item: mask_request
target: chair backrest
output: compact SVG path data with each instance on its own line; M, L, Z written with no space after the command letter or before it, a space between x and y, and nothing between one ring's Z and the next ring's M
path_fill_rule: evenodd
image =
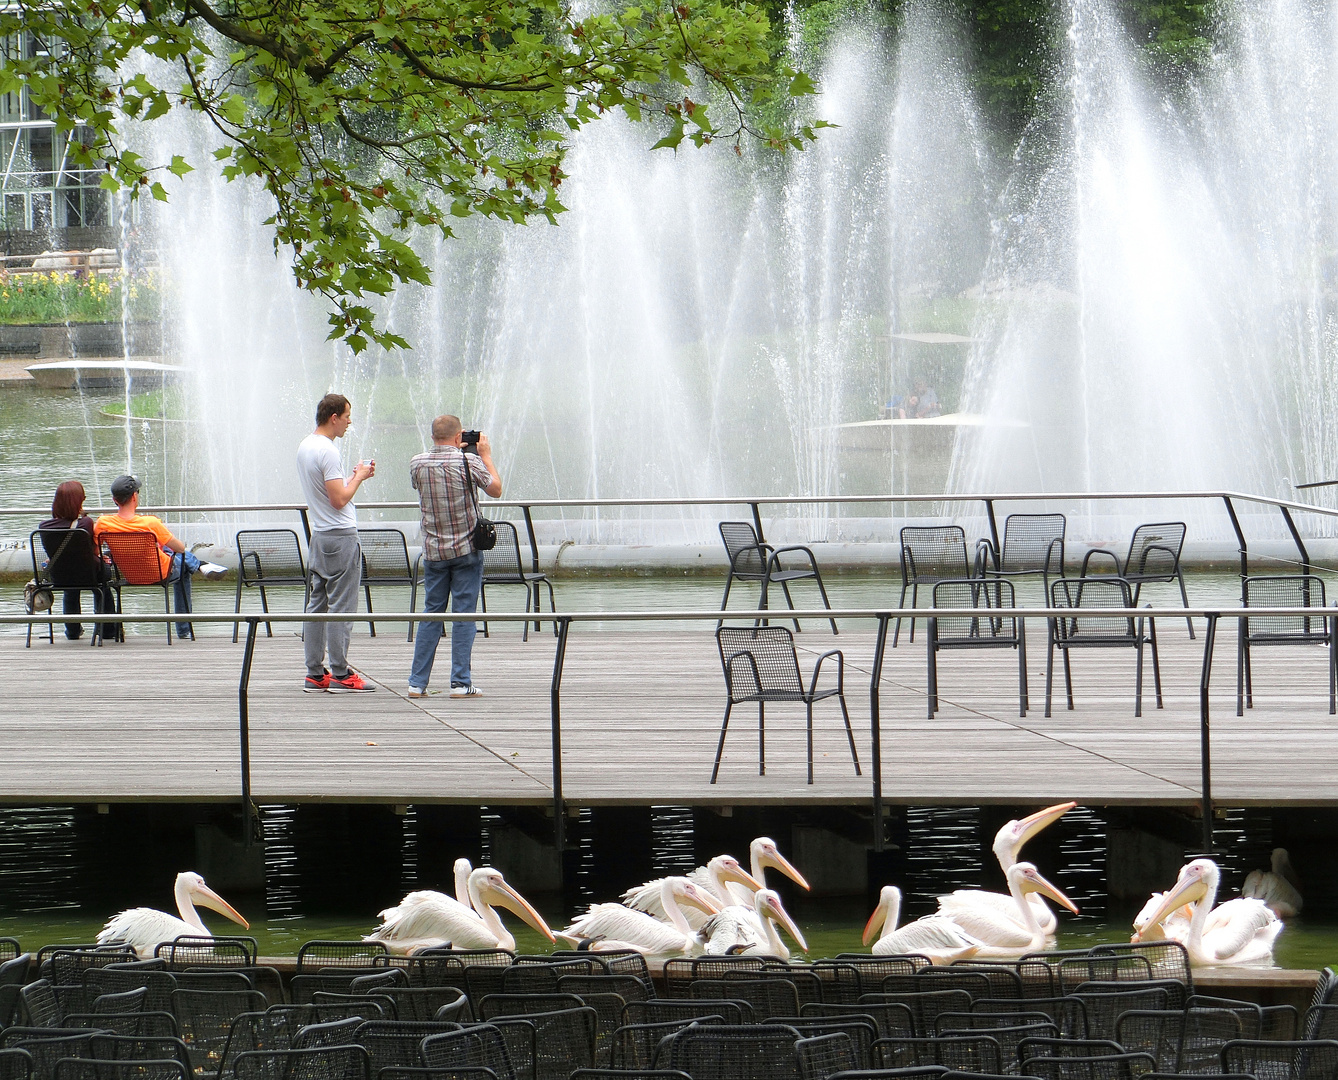
M39 573L36 563L40 545L47 557L47 566L40 574L56 588L92 588L103 581L103 567L97 547L90 531L77 529L40 529L31 534L30 545L34 559L34 575Z
M1006 519L1002 550L1000 556L1000 569L1004 571L1047 571L1051 574L1062 574L1066 520L1064 514L1013 514Z
M1159 578L1170 579L1176 574L1186 534L1185 522L1159 522L1139 525L1134 531L1125 565L1125 576L1137 579Z
M392 528L358 529L358 536L362 554L362 576L364 582L410 584L412 579L412 570L409 558L406 538L401 530Z
M298 536L294 530L276 529L272 530L241 530L235 535L239 559L239 574L243 583L266 582L300 584L305 582L305 568Z
M792 632L786 627L738 627L722 626L717 629L717 640L728 691L732 699L741 700L772 692L802 693L803 689Z
M1132 593L1127 582L1118 578L1061 578L1051 582L1051 606L1055 608L1092 609L1132 608ZM1137 631L1134 619L1127 617L1072 616L1055 620L1060 641L1070 643L1092 642L1113 644L1137 641Z
M501 520L493 520L496 533L496 542L493 548L483 552L483 573L485 578L523 580L524 569L521 558L518 530L512 522Z
M799 1074L794 1048L800 1037L795 1029L782 1025L758 1025L740 1026L697 1025L685 1029L674 1036L670 1045L667 1067L681 1069L697 1080L798 1080Z
M1312 607L1322 609L1326 606L1324 580L1313 575L1245 577L1242 581L1244 607ZM1246 620L1251 641L1279 641L1294 640L1298 643L1325 640L1328 632L1327 618L1334 612L1317 612L1315 616L1253 617Z
M159 943L155 949L155 957L163 959L169 968L230 967L250 967L256 964L258 945L254 937L197 937L179 936L172 941Z
M858 1053L851 1035L844 1032L832 1032L802 1038L795 1043L795 1052L802 1080L825 1080L833 1073L857 1068L866 1063Z
M119 575L130 585L158 585L164 582L165 576L157 538L153 533L145 531L109 531L102 534L101 543L111 559Z
M298 950L295 969L297 974L315 974L321 969L333 967L363 969L371 968L376 958L388 956L389 952L384 943L333 939L313 939L303 943Z
M959 526L907 526L900 529L901 551L901 570L904 584L916 583L923 584L951 578L968 578L970 574L964 529Z
M932 603L935 608L978 608L994 611L1016 607L1013 583L1003 579L942 580L933 586ZM980 645L988 643L1003 645L1017 644L1018 626L1016 618L976 617L956 618L937 616L933 620L933 637L937 645L967 644Z
M249 1051L236 1056L233 1066L236 1080L273 1080L277 1077L284 1077L288 1080L370 1080L370 1061L366 1049L356 1044L296 1050Z
M0 1080L29 1080L34 1063L31 1055L25 1050L17 1048L0 1049Z
M760 576L766 572L767 551L759 542L752 523L733 521L719 522L719 530L735 575Z

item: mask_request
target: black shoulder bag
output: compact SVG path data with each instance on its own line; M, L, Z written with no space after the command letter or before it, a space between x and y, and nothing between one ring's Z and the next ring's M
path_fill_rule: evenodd
M476 513L476 523L471 534L471 542L475 551L485 551L492 550L496 544L496 529L494 523L482 516L478 503L470 463L464 460L465 483Z

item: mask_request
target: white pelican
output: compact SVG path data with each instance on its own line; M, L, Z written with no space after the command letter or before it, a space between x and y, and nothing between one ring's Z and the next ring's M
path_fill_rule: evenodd
M688 877L700 888L704 889L721 908L738 903L728 888L728 883L735 882L746 888L750 906L752 894L763 887L760 881L743 869L735 857L721 854L711 859L705 868L699 868ZM667 878L659 878L629 889L623 894L621 900L625 906L651 915L663 921L668 921L661 900L662 885ZM693 907L683 913L693 930L700 930L710 916Z
M788 960L790 953L776 929L777 925L784 928L801 950L807 952L807 944L802 934L782 905L779 895L772 890L760 889L753 896L753 906L745 908L741 905L728 906L707 921L701 932L706 941L704 952L708 955L758 954ZM757 929L759 925L764 929L760 934Z
M1274 941L1284 925L1262 900L1251 898L1236 898L1213 909L1221 874L1217 866L1211 859L1197 859L1184 866L1175 885L1164 897L1149 919L1149 924L1156 924L1185 903L1194 903L1188 934L1184 942L1192 966L1207 966L1271 960ZM1148 939L1143 932L1133 936L1135 942Z
M472 901L469 895L468 882L473 869L469 860L465 858L458 858L453 865L453 873L455 897L458 903L465 907L472 908Z
M688 924L680 905L694 906L713 916L721 909L704 890L685 877L664 878L661 888L661 903L669 921L665 922L619 903L596 904L557 935L582 947L589 941L597 948L631 948L650 956L679 956L700 954L704 944L701 935Z
M1279 918L1288 918L1299 914L1303 906L1303 899L1299 890L1300 883L1290 863L1288 852L1283 848L1274 848L1271 854L1271 871L1254 870L1247 876L1241 891L1242 897L1261 899Z
M1147 941L1172 940L1183 943L1188 937L1192 909L1188 904L1168 913L1157 923L1152 923L1151 919L1161 905L1168 893L1154 892L1133 920L1133 925L1137 935L1136 940Z
M1047 948L1048 936L1040 925L1035 907L1025 899L1034 892L1044 895L1076 914L1078 909L1063 893L1041 876L1033 863L1017 862L1007 873L1010 893L1024 919L1021 925L1008 913L982 906L952 913L948 918L969 936L982 943L976 954L978 958L1011 958Z
M217 912L249 930L249 923L230 905L206 885L202 876L193 872L181 872L175 879L174 892L180 919L153 908L130 908L112 917L96 938L98 945L122 941L133 946L140 958L151 958L158 944L172 941L180 936L211 937L212 933L203 923L192 901Z
M505 907L552 942L555 936L537 911L494 868L482 867L469 872L467 883L469 906L439 892L427 890L411 892L397 906L380 912L382 924L362 940L383 942L392 953L402 954L449 943L455 949L515 949L515 939L502 923L493 907Z
M1040 831L1052 824L1077 805L1072 801L1048 807L1024 818L1009 821L997 832L993 845L993 850L1005 875L1018 860L1025 844ZM1025 925L1011 895L992 891L964 889L939 897L939 914L954 917L958 914L979 908L1001 912L1009 916L1021 927ZM1039 896L1031 896L1028 901L1033 907L1038 922L1047 937L1054 936L1057 926L1056 916Z
M902 892L898 887L889 885L881 888L879 902L864 929L863 944L868 945L876 933L880 933L871 950L874 955L917 954L927 957L935 964L946 964L975 955L983 945L960 928L949 916L929 915L897 929L902 902Z
M753 878L760 883L760 887L766 888L766 869L771 868L776 869L807 891L811 889L804 877L780 852L774 840L766 836L755 838L750 845L750 871ZM734 902L748 905L752 904L752 898L739 884L727 886ZM696 870L691 878L696 881Z

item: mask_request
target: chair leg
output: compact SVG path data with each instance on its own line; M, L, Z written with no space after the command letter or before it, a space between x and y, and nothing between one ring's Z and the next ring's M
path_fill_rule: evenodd
M531 609L531 584L525 581L524 585L526 592L525 614L528 616ZM522 639L524 643L528 641L529 620L527 618L522 624Z
M727 702L721 729L716 756L710 783L712 784L716 783L724 746L728 723L732 707L732 702Z
M416 600L418 583L416 572L411 581L411 592L410 613L416 612ZM413 641L416 623L410 619L408 626L406 641L410 643Z
M1176 574L1182 596L1183 607L1189 608L1186 589L1182 571L1177 562ZM1188 625L1190 639L1195 640L1195 634L1192 617L1187 616L1186 621Z
M1052 714L1053 657L1055 646L1056 620L1052 618L1047 619L1048 629L1045 707L1044 716L1049 719Z
M759 701L758 705L759 711L759 729L758 733L759 741L759 776L765 776L765 748L764 725L765 725L764 702Z
M1026 661L1025 620L1017 620L1018 630L1019 675L1020 687L1020 706L1019 717L1025 717L1029 706L1028 679Z
M236 586L234 614L240 614L240 603L242 592L242 584L244 565L244 557L238 568ZM237 643L239 623L234 621L232 640L233 643Z
M820 574L816 566L813 566L814 577L819 589L822 599L824 608L830 610L831 606ZM834 636L840 634L834 619L828 619L832 628Z
M1136 664L1135 709L1134 714L1136 718L1141 717L1142 684L1143 680L1143 632L1142 621L1140 618L1137 623Z
M788 608L793 611L795 608L788 586L788 582L782 581L782 587L786 600ZM797 633L801 632L802 628L798 620L794 618L793 622Z
M364 589L366 597L367 607L369 615L373 613L372 599L369 585L364 585ZM369 620L369 628L370 636L374 638L376 635L375 621Z
M263 614L268 614L267 596L264 584L259 587ZM266 622L267 637L273 637L272 630L272 625L268 622Z
M171 614L171 602L169 588L165 583L164 587L165 612L169 615ZM168 645L172 644L172 629L171 620L169 619L166 624ZM182 569L182 573L185 573L184 563Z
M480 585L480 604L482 613L486 615L487 611L486 604L486 582ZM485 638L490 636L488 620L483 619L483 630Z
M1156 698L1156 708L1160 709L1164 708L1159 666L1159 659L1155 625L1155 618L1149 617L1149 642L1151 650Z
M1338 688L1338 669L1335 665L1336 659L1333 644L1333 630L1338 621L1330 620L1328 648L1329 654L1329 694L1330 698L1329 709L1329 715L1335 715L1336 695Z
M1238 620L1238 646L1237 669L1237 717L1243 716L1244 708L1244 641L1246 629L1244 620Z
M1067 707L1069 711L1073 711L1074 707L1072 687L1070 649L1063 649L1064 673L1067 698Z
M912 610L918 609L918 582L912 584ZM914 615L910 616L910 628L909 639L912 644L915 639L916 621Z
M1252 662L1248 632L1247 632L1244 645L1245 653L1245 703L1247 709L1253 709L1252 692Z
M843 692L837 695L841 707L853 763L857 777L862 775L852 728L846 703Z
M896 649L898 641L900 628L902 619L898 617L895 624L892 647ZM906 583L903 583L897 609L903 609L906 592L908 587Z
M938 694L936 660L936 647L932 632L927 642L927 718L932 720L938 708Z
M555 615L555 596L552 583L546 579L544 580L550 594L550 614ZM558 636L558 627L555 617L552 621L554 636ZM536 602L536 611L539 605ZM537 585L536 587L536 595L537 593Z
M810 786L813 783L813 703L810 697L806 702L806 734L807 756L807 782Z
M721 611L726 610L733 579L733 569L732 565L728 572L721 607ZM723 624L723 619L718 621L717 628Z

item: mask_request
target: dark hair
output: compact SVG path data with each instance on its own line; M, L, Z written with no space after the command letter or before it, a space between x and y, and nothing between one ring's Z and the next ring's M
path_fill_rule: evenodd
M79 518L86 496L85 490L81 482L73 480L61 483L56 489L52 505L52 515L55 520L62 520L75 521Z
M316 414L316 426L322 426L335 416L341 416L349 409L350 403L348 399L341 394L333 393L328 393L318 403Z

